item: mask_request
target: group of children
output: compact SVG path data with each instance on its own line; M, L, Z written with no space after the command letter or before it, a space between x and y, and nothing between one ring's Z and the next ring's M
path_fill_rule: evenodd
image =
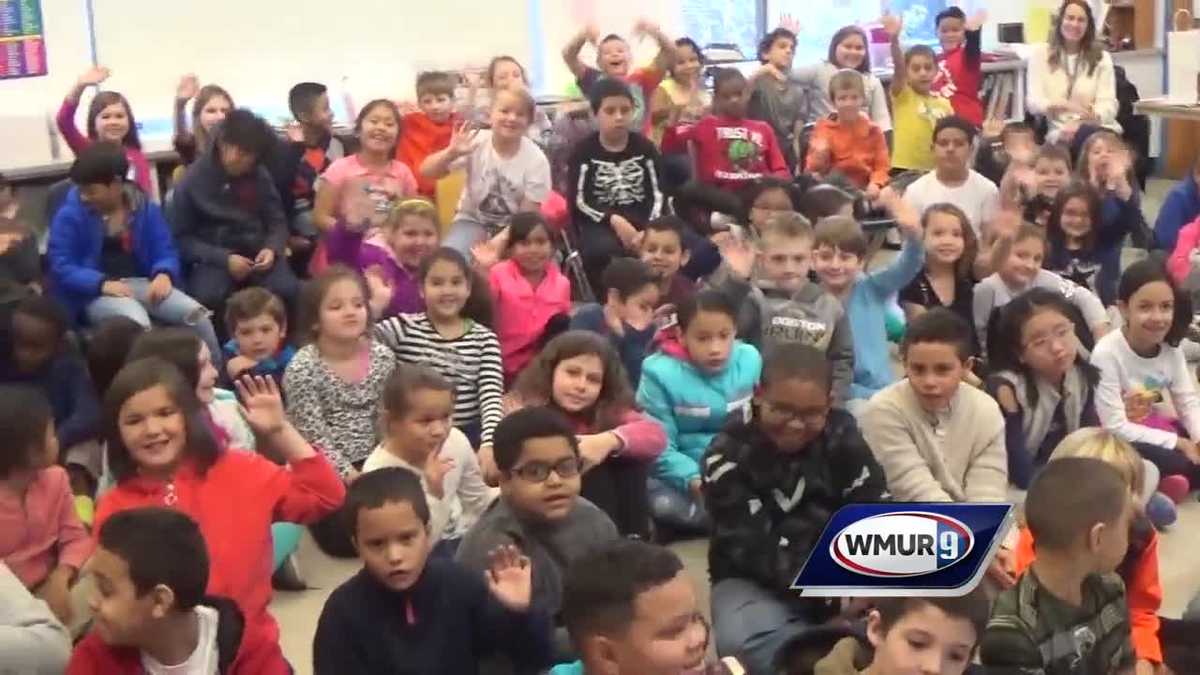
M354 140L333 137L329 93L318 83L297 84L288 100L298 124L286 141L219 87L185 76L176 95L182 170L160 210L127 100L111 91L93 97L86 134L68 134L82 90L109 76L101 67L82 75L58 117L77 154L69 191L50 221L45 281L9 261L28 254L9 190L0 184L1 384L0 589L13 612L52 610L28 625L22 657L63 660L66 635L79 637L66 672L289 673L268 608L272 590L304 588L293 555L304 524L326 554L363 559L363 569L329 596L312 643L314 672L733 673L967 672L976 656L987 672L1161 673L1171 659L1192 658L1159 616L1157 535L1200 479L1200 404L1188 354L1190 254L1120 266L1123 240L1148 236L1127 145L1108 129L1073 129L1072 146L1042 145L1027 124L984 121L979 99L978 18L951 7L935 19L944 53L900 46L901 22L885 16L896 68L887 92L870 73L866 33L851 26L833 36L827 63L792 70L795 30L782 26L764 37L756 74L717 69L711 99L703 86L701 49L639 21L661 49L652 66L633 71L628 42L585 28L563 51L591 110L596 130L573 145L562 186L542 149L545 127L519 62L497 56L466 106L455 106L455 74L422 73L414 111L380 98L357 111ZM963 598L822 602L798 599L788 589L831 514L846 503L884 501L1024 501L1022 528L1005 540L980 589ZM653 543L683 536L710 536L711 627L676 556ZM869 265L874 247L860 224L864 199L894 221L902 247L886 266ZM462 171L464 183L452 223L438 220L444 177ZM1169 210L1174 219L1193 205L1200 165ZM1160 221L1154 236L1195 244L1195 231ZM796 131L803 104L821 115L806 140ZM596 68L578 59L587 41L597 46ZM903 377L897 380L889 340L898 341ZM710 643L733 663L705 664Z

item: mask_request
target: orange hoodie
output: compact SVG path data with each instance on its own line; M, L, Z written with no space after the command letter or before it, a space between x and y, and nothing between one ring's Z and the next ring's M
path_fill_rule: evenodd
M1118 570L1126 586L1126 596L1130 617L1132 640L1137 657L1157 664L1163 662L1162 648L1158 636L1160 621L1157 613L1161 605L1163 594L1159 579L1157 533L1151 528L1140 552L1136 551L1135 537L1131 536L1129 554ZM1029 567L1036 557L1033 537L1027 527L1022 527L1016 549L1016 572L1018 576Z
M833 171L840 171L859 188L864 189L871 183L881 186L886 185L889 179L890 161L886 140L880 128L863 115L850 122L840 122L835 113L818 121L810 136L808 153L805 164L806 169L823 175ZM822 162L820 157L822 148L828 148L828 162Z
M431 199L435 198L437 180L423 177L420 172L420 166L428 156L449 146L450 141L457 118L453 116L443 123L434 122L425 113L418 111L404 116L396 150L396 159L407 165L417 179L418 193Z

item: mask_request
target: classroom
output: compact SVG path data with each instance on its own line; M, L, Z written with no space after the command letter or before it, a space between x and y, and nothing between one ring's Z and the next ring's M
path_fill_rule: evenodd
M134 0L0 0L0 672L49 674L880 675L1185 675L1200 672L1200 571L1193 554L1200 503L1200 0L839 0L816 11L804 0L446 0L436 3L147 3Z

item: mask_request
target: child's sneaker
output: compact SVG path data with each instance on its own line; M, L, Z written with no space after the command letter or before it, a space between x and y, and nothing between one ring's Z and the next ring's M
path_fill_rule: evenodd
M1172 500L1176 504L1181 503L1186 497L1191 490L1190 483L1184 475L1174 474L1163 477L1158 485L1158 492L1162 493Z
M1161 492L1155 492L1146 503L1145 511L1147 517L1155 528L1161 531L1174 523L1177 518L1177 510L1174 502Z

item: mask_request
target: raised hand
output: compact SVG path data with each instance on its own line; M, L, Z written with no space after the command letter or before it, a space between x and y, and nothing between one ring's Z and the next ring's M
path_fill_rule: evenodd
M479 132L478 128L463 120L454 128L450 142L449 147L453 156L458 157L464 156L470 153L472 149L474 140Z
M635 23L633 27L633 34L636 36L652 36L661 32L659 25L645 18L640 18Z
M427 490L435 497L441 500L444 496L444 483L446 475L454 468L455 464L454 460L449 458L441 458L436 449L427 456L423 471Z
M77 86L84 87L98 85L110 77L112 71L108 68L103 66L94 66L81 74L77 80Z
M240 407L242 415L254 431L261 436L271 436L282 430L286 422L283 401L274 379L270 377L246 375L234 382L241 403Z
M965 31L973 31L980 30L986 21L988 16L986 10L980 8L969 17L965 25Z
M919 238L923 235L920 219L920 214L912 204L898 195L892 188L882 190L878 201L893 217L900 232L908 237Z
M789 13L785 13L780 16L779 27L780 27L790 31L794 34L799 34L801 29L801 24L794 16Z
M394 293L394 288L390 280L379 265L375 265L365 270L364 277L369 293L369 305L373 316L380 317L390 304Z
M982 128L982 136L986 139L999 139L1002 135L1005 124L1004 120L995 117L991 117L984 121Z
M529 608L532 592L532 570L530 561L515 545L505 545L492 550L489 554L490 563L489 568L485 573L490 592L504 606L512 611L523 612Z
M757 248L747 242L735 239L725 241L719 248L722 257L729 270L738 278L744 280L750 280L757 256Z
M500 250L491 239L478 242L472 246L471 253L476 266L482 269L489 269L497 263L500 259Z
M598 45L601 36L599 29L594 22L589 22L581 31L581 35L583 35L587 42L593 45Z
M177 86L176 95L176 99L181 100L189 100L193 98L197 95L199 88L199 81L195 74L190 73L182 76Z
M903 29L903 22L902 18L896 15L886 14L880 18L880 22L885 32L892 38L898 38Z

